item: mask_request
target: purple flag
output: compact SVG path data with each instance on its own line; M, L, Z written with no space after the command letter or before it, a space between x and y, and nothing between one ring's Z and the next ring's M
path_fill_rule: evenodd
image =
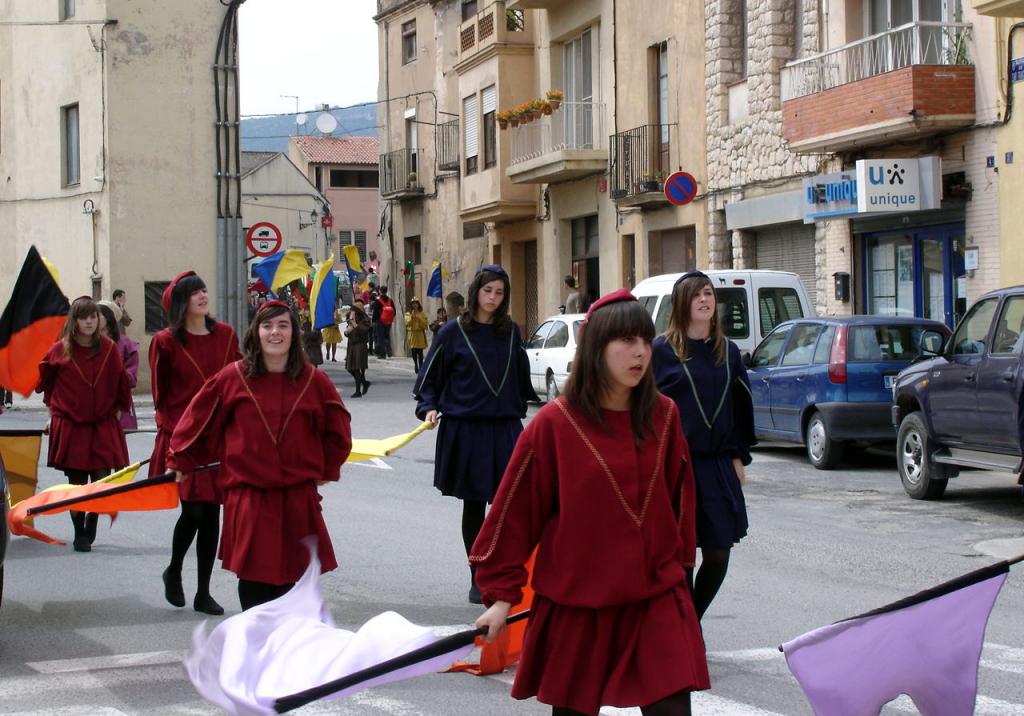
M788 664L817 716L865 716L879 713L885 704L905 693L911 698L923 716L969 716L974 713L977 688L977 672L988 618L1008 573L1009 563L1002 562L971 573L882 608L809 632L781 646Z

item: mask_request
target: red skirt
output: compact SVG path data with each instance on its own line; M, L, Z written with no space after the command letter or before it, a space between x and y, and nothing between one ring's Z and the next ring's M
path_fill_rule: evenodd
M323 573L337 568L336 559L320 506L321 498L313 481L276 489L259 489L245 485L229 488L226 493L220 555L224 567L242 579L277 585L295 583L309 565L309 553L302 541L311 535L317 539L318 555Z
M690 595L684 584L648 601L595 609L561 606L537 594L533 603L519 666L511 694L516 699L537 698L540 702L589 714L598 714L602 706L626 707L647 706L680 691L709 689L710 685L703 638Z
M61 470L77 470L95 472L122 468L128 464L128 452L125 436L116 418L112 416L96 423L78 423L55 413L51 418L48 448L48 466Z
M180 499L185 501L223 504L224 500L219 470L204 470L197 473L187 475L183 481L177 484ZM171 433L161 429L157 432L148 475L152 476L164 474L168 471L167 460ZM204 462L216 462L217 458L212 456Z

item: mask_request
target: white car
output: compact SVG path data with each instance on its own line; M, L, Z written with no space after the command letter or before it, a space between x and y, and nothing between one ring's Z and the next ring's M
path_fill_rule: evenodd
M563 391L575 356L577 336L586 314L557 314L546 319L537 329L527 342L525 346L530 362L531 381L536 392L545 402L553 400Z

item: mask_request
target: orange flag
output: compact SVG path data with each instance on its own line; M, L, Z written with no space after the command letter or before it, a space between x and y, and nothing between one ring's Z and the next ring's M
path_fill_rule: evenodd
M81 511L112 515L124 511L146 511L172 509L178 506L178 491L173 476L170 480L158 480L154 478L124 485L97 483L54 490L50 489L20 502L8 512L8 526L12 535L25 536L51 544L65 544L25 524L26 519L41 514L55 514L73 509ZM67 501L89 497L72 505L62 504Z
M479 664L457 662L447 671L452 672L465 672L480 676L499 673L520 659L527 622L521 621L506 627L494 642L489 643L482 637L477 637L476 644L482 647ZM531 608L534 593L530 585L536 552L535 550L526 565L527 581L521 602L510 609L512 615Z

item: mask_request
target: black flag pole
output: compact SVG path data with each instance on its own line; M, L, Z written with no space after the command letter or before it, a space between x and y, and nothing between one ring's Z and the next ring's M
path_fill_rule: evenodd
M277 699L274 704L275 711L280 714L296 709L361 683L468 646L474 642L477 637L487 634L486 627L459 632L422 647L367 668L315 687ZM509 616L506 621L506 625L510 625L529 617L528 609Z
M26 515L29 517L78 504L84 502L131 492L175 481L176 472L172 471L160 475L154 476L135 482L111 485L110 488L85 495L69 498L44 505L33 507L27 510ZM189 474L212 469L219 467L220 462L205 465L189 471Z

